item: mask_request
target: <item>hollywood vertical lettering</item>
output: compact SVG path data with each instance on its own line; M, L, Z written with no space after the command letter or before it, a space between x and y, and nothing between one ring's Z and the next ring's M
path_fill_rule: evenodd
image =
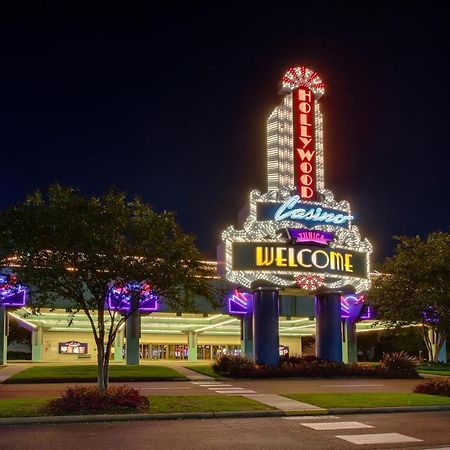
M292 93L293 97L294 149L295 178L299 196L304 200L317 200L316 177L316 158L314 132L314 97L312 91L305 87L300 87Z

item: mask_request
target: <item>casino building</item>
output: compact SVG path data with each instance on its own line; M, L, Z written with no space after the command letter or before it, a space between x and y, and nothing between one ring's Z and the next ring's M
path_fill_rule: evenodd
M141 362L152 360L213 360L223 354L238 354L251 353L244 338L245 317L239 311L239 295L232 291L221 308L214 308L207 302L202 299L197 299L198 311L177 313L168 309L163 302L158 305L158 311L141 313L141 332L139 342L139 357ZM53 310L43 309L37 317L26 306L6 310L9 320L13 320L30 331L32 338L32 361L54 362L96 361L96 348L90 325L83 313L76 315L70 327L67 313L62 302ZM298 289L284 289L280 291L279 342L279 352L293 354L314 354L313 340L316 326L315 319L314 297ZM124 326L116 339L112 358L116 361L126 360L126 326ZM347 339L342 342L344 360L349 361L356 360L356 350ZM356 325L357 333L372 331L373 320L360 320ZM344 323L348 312L343 304L342 314ZM367 316L367 308L359 316Z
M281 104L274 109L267 121L267 191L262 194L258 191L251 191L248 205L239 213L239 228L229 227L223 232L217 262L209 262L217 267L217 277L210 283L227 284L229 291L221 307L215 308L203 299L196 299L197 311L174 312L162 301L141 311L137 333L132 340L130 322L126 322L116 337L112 359L133 364L148 360L213 360L224 354L244 355L264 364L276 363L280 354L313 354L337 361L352 362L357 360L356 335L373 330L373 313L364 302L363 292L370 287L370 255L372 248L368 239L362 239L353 219L348 202L335 200L331 191L325 189L323 135L323 122L318 102L325 89L318 75L305 67L295 67L286 73L280 84ZM80 312L70 323L63 301L55 303L55 309L42 309L39 315L33 315L25 304L11 302L6 295L0 304L0 365L6 361L6 336L8 319L31 331L32 361L65 362L96 360L96 348L88 319Z

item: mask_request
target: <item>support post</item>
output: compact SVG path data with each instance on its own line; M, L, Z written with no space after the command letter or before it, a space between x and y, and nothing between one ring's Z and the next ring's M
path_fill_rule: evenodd
M114 361L122 361L123 359L123 354L122 356L124 341L124 326L122 329L117 331L114 343Z
M248 359L253 360L253 329L252 331L253 314L248 313L241 316L241 355Z
M191 330L189 330L188 335L188 361L197 361L197 354L198 338L198 334Z
M253 356L255 363L260 365L279 366L279 297L278 290L269 288L255 290L253 298Z
M355 320L350 318L342 320L342 358L344 363L348 364L357 362L357 343L356 328L356 324Z
M7 346L8 324L8 318L7 311L3 305L0 305L0 365L7 365Z
M342 352L340 294L337 293L316 294L315 301L316 329L316 354L318 358L324 359L337 362L342 362Z
M136 310L127 318L126 323L126 365L139 365L140 354L139 349L139 341L141 330L141 319L140 314L138 310Z
M38 326L38 327L32 330L32 360L33 362L37 362L42 361L43 357L43 330L42 326Z

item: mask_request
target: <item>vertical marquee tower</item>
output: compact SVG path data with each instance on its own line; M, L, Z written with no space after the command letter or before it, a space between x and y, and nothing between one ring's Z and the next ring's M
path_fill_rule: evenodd
M316 294L316 343L318 357L334 360L342 360L340 332L340 298L342 293L357 293L369 288L369 259L372 249L370 242L360 236L347 201L335 201L332 191L325 189L324 173L323 123L318 101L326 90L318 74L304 67L296 67L288 70L280 82L280 94L284 96L282 103L274 109L267 121L267 151L268 191L262 195L259 191L251 191L247 218L239 229L230 226L222 234L223 243L219 248L219 270L232 283L254 290L253 305L253 337L255 362L262 364L276 364L278 360L278 292L280 288L295 287Z

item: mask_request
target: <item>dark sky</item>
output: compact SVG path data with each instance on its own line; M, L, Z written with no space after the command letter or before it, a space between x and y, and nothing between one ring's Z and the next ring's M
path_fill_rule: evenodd
M24 199L26 193L56 181L80 188L85 194L100 194L113 186L145 200L157 210L175 210L184 229L198 236L199 247L210 257L215 256L215 247L224 228L237 220L238 210L246 203L250 189L266 190L265 120L281 99L277 93L277 82L291 65L305 65L317 71L327 86L321 101L325 130L325 183L338 200L349 199L361 233L373 241L376 262L393 252L392 235L413 235L449 229L449 142L450 18L439 3L431 2L350 6L338 1L333 8L322 2L272 2L272 6L210 2L187 2L181 8L167 2L147 2L147 7L110 1L106 7L92 1L89 7L66 1L56 7L21 4L0 14L0 145L2 157L0 209Z

